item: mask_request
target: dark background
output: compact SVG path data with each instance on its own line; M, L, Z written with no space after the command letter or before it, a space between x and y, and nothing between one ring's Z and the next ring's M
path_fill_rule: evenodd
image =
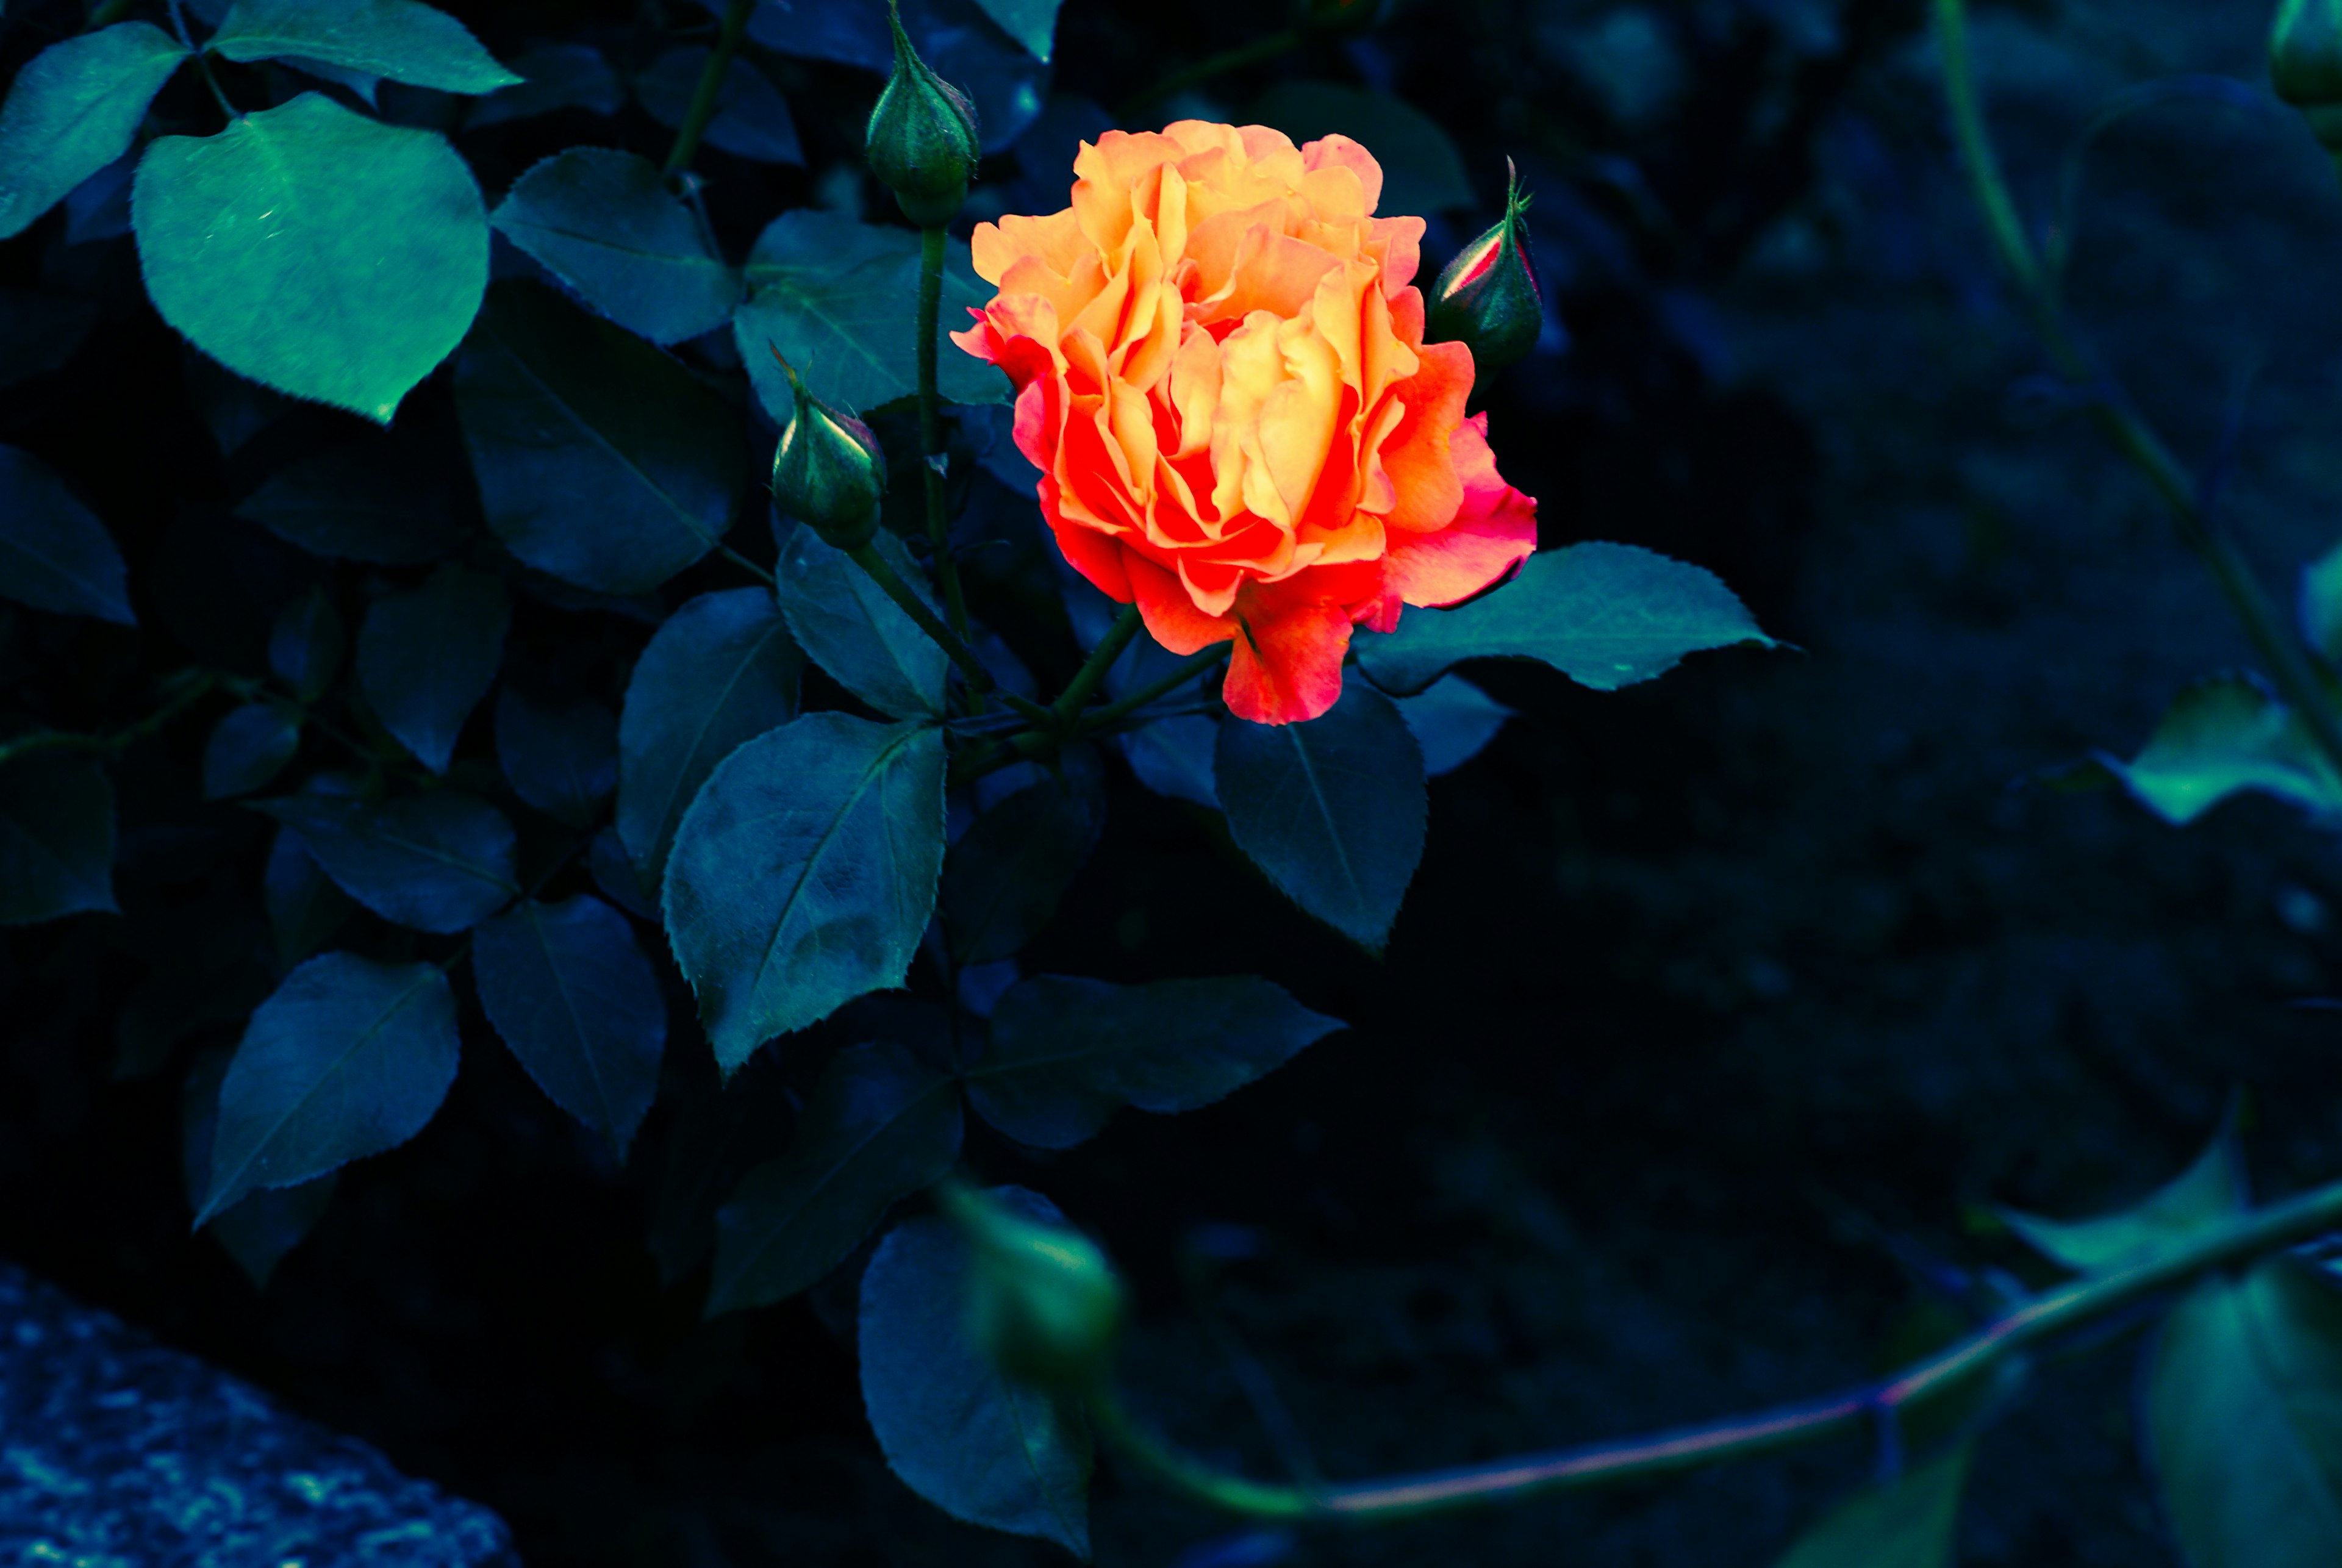
M1354 1026L1221 1106L1172 1120L1126 1114L1089 1147L1038 1161L977 1134L976 1168L1044 1191L1103 1239L1136 1282L1135 1398L1186 1443L1273 1472L1278 1459L1198 1316L1195 1281L1281 1393L1326 1473L1356 1476L1617 1434L1817 1392L1918 1352L1963 1321L1924 1277L1937 1265L2046 1277L1980 1216L1991 1202L2076 1214L2136 1196L2186 1162L2242 1086L2252 1168L2271 1194L2342 1170L2335 1015L2298 1005L2335 985L2342 874L2327 837L2258 800L2173 831L2118 794L2045 788L2042 771L2137 744L2186 681L2243 658L2243 643L2145 491L2047 391L1953 167L1920 7L1905 0L1732 0L1636 6L1563 0L1442 0L1206 85L1195 109L1226 115L1287 75L1375 85L1408 98L1454 134L1482 200L1434 224L1425 275L1495 212L1509 153L1536 192L1536 251L1566 333L1486 392L1500 464L1539 502L1543 542L1628 540L1714 568L1795 651L1707 654L1652 685L1604 696L1530 665L1474 670L1519 715L1480 760L1433 785L1430 847L1385 962L1370 962L1281 902L1198 814L1111 772L1107 835L1029 968L1119 978L1263 972ZM0 949L0 1252L505 1514L532 1564L1040 1563L1056 1550L954 1525L889 1477L859 1414L846 1282L776 1310L700 1322L705 1269L666 1286L644 1244L676 1116L714 1077L678 997L670 1089L624 1171L609 1166L477 1027L448 1105L414 1144L347 1170L328 1216L261 1293L188 1221L178 1174L178 1085L191 1053L236 1037L232 1014L183 1034L160 1069L122 1078L123 1008L175 1006L156 974L248 963L261 824L235 807L189 807L201 725L182 724L118 766L127 913L8 933ZM1978 18L1978 63L2021 204L2047 215L2074 134L2113 93L2170 73L2223 73L2249 85L2147 106L2097 138L2067 218L2076 315L2188 463L2224 474L2219 504L2281 594L2340 523L2342 185L2297 119L2261 93L2264 4L2036 0ZM155 673L189 656L229 658L314 567L225 513L262 474L346 426L301 409L226 460L198 416L182 348L142 300L129 239L66 246L55 219L0 254L0 283L77 293L102 311L93 343L62 373L0 395L0 433L71 475L125 542L135 593L181 647L85 621L0 612L0 704L50 723L94 728L135 714ZM1852 1443L1683 1480L1355 1535L1247 1535L1103 1465L1095 1502L1102 1563L1763 1564L1870 1460ZM2172 1562L2136 1449L2129 1343L2042 1373L1980 1452L1963 1530L1963 1563L2041 1565ZM1163 73L1276 25L1262 4L1066 4L1056 90L1114 105ZM732 251L853 153L875 77L781 61L812 172L702 159ZM464 142L491 197L533 158L583 139L663 151L666 135L633 110L525 123ZM547 35L644 49L649 13L475 3L456 8L501 55ZM524 605L515 657L618 680L641 628ZM771 1053L735 1093L777 1098L836 1031ZM439 377L401 415L422 450L454 450ZM1066 177L1006 154L984 171L993 187ZM1044 624L1019 647L1060 677L1074 655ZM0 44L11 66L46 40L12 17ZM157 114L200 118L183 79ZM708 566L667 593L727 584Z

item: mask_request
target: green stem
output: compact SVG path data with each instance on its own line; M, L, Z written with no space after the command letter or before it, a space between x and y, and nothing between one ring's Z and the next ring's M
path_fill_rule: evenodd
M1254 1518L1387 1521L1571 1489L1640 1481L1728 1460L1746 1458L1857 1429L1902 1410L2070 1330L2217 1270L2247 1262L2342 1227L2342 1181L2208 1229L2131 1268L2079 1279L2033 1299L1956 1343L1891 1376L1814 1400L1686 1428L1445 1470L1311 1489L1256 1483L1183 1453L1137 1426L1110 1391L1092 1397L1091 1413L1106 1436L1131 1462L1191 1498L1224 1511Z
M1176 69L1124 103L1116 112L1117 122L1132 122L1145 110L1184 89L1224 73L1268 60L1299 46L1306 35L1305 28L1293 26Z
M2202 558L2254 649L2330 767L2342 775L2342 715L2298 642L2234 542L2217 527L2182 466L2117 390L2091 403L2091 418L2117 451L2145 476L2167 506L2181 540ZM1986 127L1970 64L1965 0L1933 0L1947 105L1973 193L1997 251L2014 278L2051 359L2064 376L2079 385L2103 381L2066 325L2054 286L2027 238Z
M946 229L939 225L922 229L917 315L917 395L927 529L939 583L953 631L964 640L968 636L968 619L955 560L950 548L939 411L937 344L941 286L945 257Z
M1181 687L1229 655L1234 643L1216 644L1187 659L1174 671L1115 701L1082 715L1082 728L1086 733L1101 730L1136 711Z
M55 750L98 752L111 757L155 732L220 684L220 676L210 671L182 671L168 683L176 688L155 712L125 727L103 735L61 731L40 731L0 744L0 765L23 755Z
M1136 604L1126 607L1061 694L1054 707L1059 722L1071 722L1081 714L1081 710L1117 659L1143 627L1143 615Z
M1061 743L1062 736L1053 726L1024 730L1009 736L966 747L953 757L947 774L947 784L952 787L963 786L1000 769L1046 755Z
M695 159L705 129L715 115L723 85L756 0L729 0L722 20L717 42L703 69L690 104L664 165L664 173L671 178L688 170Z

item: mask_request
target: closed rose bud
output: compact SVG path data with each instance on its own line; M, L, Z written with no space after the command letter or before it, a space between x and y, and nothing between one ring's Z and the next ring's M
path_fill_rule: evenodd
M779 509L808 524L826 543L844 551L866 545L876 533L886 470L883 452L868 426L816 399L787 362L779 361L790 383L795 401L794 412L776 451L771 489Z
M1527 233L1523 215L1528 203L1509 164L1506 211L1499 222L1467 245L1441 275L1433 288L1426 314L1426 340L1463 342L1472 350L1476 369L1488 373L1524 358L1533 348L1543 327L1543 307L1527 252Z
M912 48L892 0L888 13L895 47L895 65L887 84L869 119L865 153L870 170L895 193L905 216L924 228L943 225L958 213L981 153L976 113L968 97L936 75Z
M1030 1385L1074 1393L1096 1386L1107 1373L1122 1320L1124 1293L1120 1280L1098 1247L1067 1224L1048 1223L1019 1213L996 1194L956 1183L940 1190L941 1203L972 1248L970 1324L976 1343L1006 1375Z
M2313 133L2342 166L2342 0L2284 0L2274 21L2269 44L2271 85L2277 96L2300 110Z

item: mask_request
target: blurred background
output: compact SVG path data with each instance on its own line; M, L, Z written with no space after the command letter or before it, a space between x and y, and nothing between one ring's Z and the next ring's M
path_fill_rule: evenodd
M1245 1391L1266 1381L1324 1473L1354 1476L1616 1435L1817 1392L1915 1355L1967 1323L1960 1293L1985 1270L2045 1278L1986 1215L1991 1202L2072 1215L2135 1197L2186 1163L2242 1087L2252 1170L2271 1195L2342 1171L2342 1023L2309 1003L2342 991L2342 862L2288 810L2250 798L2173 831L2118 794L2057 784L2097 748L2129 755L2183 684L2246 658L2241 637L2142 485L2073 414L1997 276L1952 155L1919 0L1408 0L1184 84L1182 68L1276 38L1282 0L1066 0L1048 65L1024 57L965 0L921 0L937 66L974 85L992 144L970 216L1062 207L1079 137L1190 115L1359 135L1390 170L1384 210L1426 214L1425 279L1500 211L1507 156L1520 165L1551 319L1538 350L1481 394L1504 473L1539 501L1543 544L1622 539L1713 568L1794 651L1705 654L1653 685L1598 695L1526 664L1473 672L1516 716L1476 762L1433 784L1430 847L1385 962L1371 962L1283 902L1226 845L1209 813L1149 794L1116 764L1107 835L1029 967L1118 979L1258 971L1354 1026L1221 1106L1171 1120L1128 1114L1079 1152L1039 1160L972 1133L977 1168L1042 1190L1103 1240L1136 1283L1136 1399L1184 1443L1270 1473L1291 1460ZM700 1322L706 1267L666 1282L643 1238L675 1197L668 1153L780 1104L798 1070L760 1062L718 1104L696 1031L677 1026L663 1100L627 1167L614 1168L488 1039L471 1040L449 1105L411 1147L349 1168L325 1220L258 1293L219 1248L186 1233L174 1062L235 1037L237 944L205 890L247 871L263 824L229 805L188 812L195 736L120 767L125 854L181 889L166 905L9 934L0 950L0 1252L505 1515L531 1564L1040 1564L1056 1549L956 1525L892 1480L861 1418L846 1278L779 1309ZM2342 530L2342 185L2297 118L2266 93L2267 0L2026 0L1977 12L1977 69L2021 208L2065 247L2076 319L2218 503L2277 593ZM0 256L0 286L71 296L88 343L64 368L0 388L0 433L85 483L191 646L234 644L302 585L303 564L227 509L264 474L346 430L344 415L284 404L197 361L147 306L121 223L94 199ZM1236 1530L1101 1466L1097 1560L1140 1568L1456 1563L1661 1568L1764 1563L1870 1460L1855 1442L1684 1480L1352 1535ZM2128 1351L2050 1366L1980 1452L1962 1532L1966 1564L2173 1563L2137 1452ZM708 211L733 256L785 206L888 215L857 155L879 77L829 32L847 0L766 0L746 59L772 98L701 158ZM713 30L692 5L451 4L504 61L550 42L598 51L612 85L526 119L385 84L385 115L455 130L490 199L536 158L583 141L663 152L663 57ZM96 712L150 677L111 627L0 611L0 685L56 684ZM398 429L455 510L474 508L443 375L412 397ZM978 469L972 524L1012 541L976 589L1010 618L1032 503ZM0 65L12 69L78 16L35 4L0 21ZM1018 652L1061 676L1075 656L1042 626ZM211 112L182 79L157 116ZM555 634L525 608L515 645Z

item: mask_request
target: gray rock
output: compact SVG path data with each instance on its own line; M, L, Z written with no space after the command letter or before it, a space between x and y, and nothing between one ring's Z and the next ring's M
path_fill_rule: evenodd
M373 1449L283 1412L251 1386L194 1358L162 1346L0 1261L0 1566L53 1564L95 1568L519 1568L505 1524L491 1512L399 1474Z

